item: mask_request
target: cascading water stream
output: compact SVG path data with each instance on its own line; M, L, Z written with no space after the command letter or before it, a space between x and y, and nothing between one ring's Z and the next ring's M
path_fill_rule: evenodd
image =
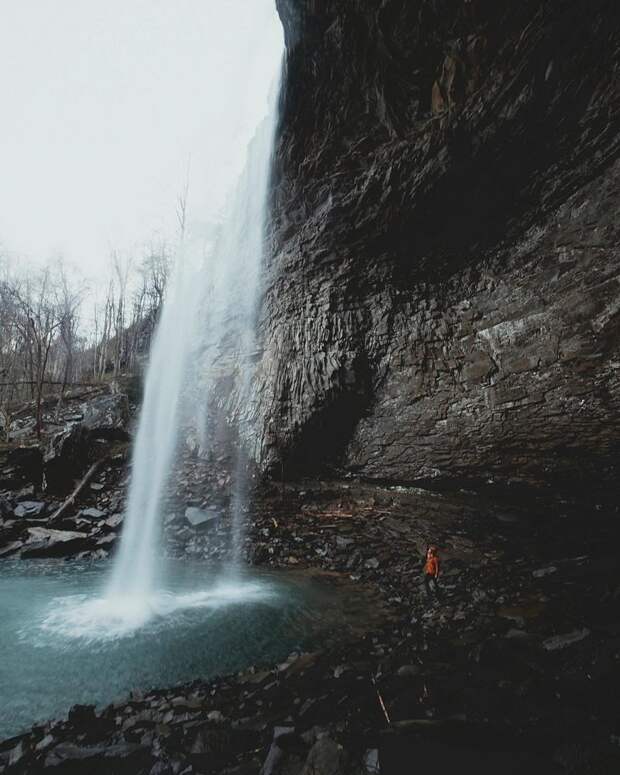
M232 333L237 343L237 382L240 395L247 397L251 375L248 354L254 342L254 326L264 253L266 214L273 142L276 124L278 82L272 90L270 110L250 145L245 170L228 207L213 246L197 273L194 269L187 241L181 248L177 271L163 309L151 352L138 431L135 443L128 503L121 543L107 596L129 606L147 604L157 584L157 566L160 553L159 540L162 506L179 439L180 422L190 411L183 401L202 390L204 402L208 402L214 366L225 341ZM233 526L233 543L239 548L239 524ZM238 482L236 488L243 492L243 484ZM195 353L197 341L202 354Z
M80 613L86 627L96 619L109 619L112 627L122 633L140 626L155 614L171 610L171 600L160 588L159 568L162 552L160 544L162 513L179 442L181 426L195 410L196 395L207 406L214 382L213 371L223 351L233 341L238 395L247 399L251 378L251 352L255 338L255 321L261 286L260 280L264 254L266 218L272 151L277 120L280 67L270 75L272 86L267 113L248 148L244 172L222 215L215 237L206 253L202 242L185 237L179 247L173 275L152 344L138 429L133 451L130 485L123 530L110 581L104 598L93 601L96 605ZM240 524L241 496L245 491L244 482L237 481L235 487L232 543L238 553L242 542Z

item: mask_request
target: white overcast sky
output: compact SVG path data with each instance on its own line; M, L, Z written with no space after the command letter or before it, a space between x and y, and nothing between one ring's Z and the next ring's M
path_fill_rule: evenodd
M239 174L248 140L265 112L270 78L281 55L283 36L273 0L0 0L0 250L27 261L41 261L61 253L70 264L78 265L89 280L102 279L110 248L128 252L157 234L168 236L174 233L176 199L183 187L188 159L191 154L189 200L191 218L209 223Z

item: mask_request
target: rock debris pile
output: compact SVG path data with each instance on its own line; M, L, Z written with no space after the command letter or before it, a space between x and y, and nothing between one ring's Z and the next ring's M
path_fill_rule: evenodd
M136 692L128 699L105 708L75 707L66 720L47 723L1 745L0 760L7 772L65 772L198 773L319 775L404 772L403 762L434 763L439 773L461 764L479 772L612 773L620 761L620 733L615 701L620 687L620 622L614 614L620 603L620 562L614 550L617 514L595 509L586 516L581 505L542 500L511 507L499 497L462 491L447 493L355 483L306 481L298 488L275 489L258 497L248 527L248 548L254 562L272 567L321 568L376 595L360 614L360 630L324 644L318 653L293 653L281 665L256 665L245 672L160 691ZM430 539L439 546L443 569L439 595L428 597L421 582L422 554ZM582 519L597 520L597 530L583 537Z

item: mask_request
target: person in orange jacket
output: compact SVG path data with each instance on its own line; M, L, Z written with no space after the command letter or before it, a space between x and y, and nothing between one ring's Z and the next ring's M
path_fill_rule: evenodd
M440 571L440 562L437 547L430 544L427 548L424 569L424 584L429 597L431 593L431 582L433 585L434 591L437 595L439 593L438 582Z

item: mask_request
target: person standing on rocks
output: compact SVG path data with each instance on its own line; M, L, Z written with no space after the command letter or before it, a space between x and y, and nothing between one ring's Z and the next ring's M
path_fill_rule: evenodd
M435 594L439 595L438 579L440 572L440 565L438 551L436 546L429 545L427 548L424 569L424 584L428 595L431 596L431 585L432 583Z

